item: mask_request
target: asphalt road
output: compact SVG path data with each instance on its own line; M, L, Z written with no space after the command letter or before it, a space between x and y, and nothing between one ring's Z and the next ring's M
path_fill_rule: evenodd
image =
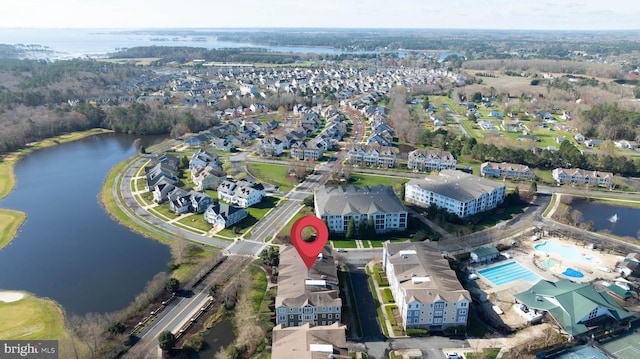
M137 359L141 358L153 358L157 357L157 353L158 336L161 332L167 330L176 333L196 314L209 299L208 290L213 283L224 283L227 279L241 271L243 267L247 265L248 261L238 256L228 258L221 264L197 286L193 288L192 293L188 296L178 296L162 311L157 316L152 323L147 325L137 336L138 340L134 346L122 357L125 358Z

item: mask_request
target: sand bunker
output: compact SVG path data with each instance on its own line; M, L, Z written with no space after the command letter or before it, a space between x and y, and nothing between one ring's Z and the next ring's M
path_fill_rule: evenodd
M0 291L0 302L11 303L9 302L14 302L20 300L24 297L24 293L15 291Z

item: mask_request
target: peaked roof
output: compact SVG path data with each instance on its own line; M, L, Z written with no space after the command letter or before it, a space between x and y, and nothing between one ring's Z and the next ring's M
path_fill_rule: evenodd
M360 214L387 213L407 212L407 210L395 194L390 186L377 185L372 187L365 186L361 188L351 186L346 188L340 187L333 188L324 186L315 190L315 199L318 213L322 215L337 215Z
M605 292L597 290L589 284L576 283L566 279L555 282L544 280L540 281L526 291L515 295L515 298L531 308L549 312L563 329L572 336L587 333L589 329L582 320L595 310L602 308L608 309L611 316L617 320L626 318L632 315L617 304L611 296Z

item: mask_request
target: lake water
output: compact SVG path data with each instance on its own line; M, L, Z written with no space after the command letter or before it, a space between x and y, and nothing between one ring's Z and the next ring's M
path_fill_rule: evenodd
M0 207L27 212L27 219L14 240L0 252L0 289L27 290L40 297L48 297L60 303L68 312L80 314L91 312L107 312L122 309L128 305L154 275L166 270L170 255L168 247L131 231L111 219L99 202L98 196L107 173L116 164L134 154L132 144L136 136L117 134L105 134L33 152L15 166L17 184L13 191L0 202ZM160 140L156 137L141 137L147 146Z
M571 206L571 211L576 210L580 211L582 214L581 222L593 221L593 230L596 231L606 230L617 236L626 236L636 238L640 229L640 223L637 218L640 218L640 208L627 207L618 205L611 205L600 203L593 203L585 201L574 201ZM610 220L613 215L617 215L617 221L614 223Z
M192 359L205 359L214 358L216 353L218 352L220 348L226 347L235 340L235 335L233 331L232 321L228 318L226 318L213 326L204 337L205 344L203 350L193 356Z
M45 46L56 52L46 55L34 53L29 57L63 59L90 56L90 57L101 56L122 49L141 46L170 46L199 47L211 49L249 47L262 48L277 52L287 52L317 54L338 55L347 53L370 54L380 52L374 51L343 51L331 48L319 47L293 47L254 45L255 44L218 41L216 37L205 32L199 35L197 29L181 33L177 31L171 34L169 30L130 31L107 29L30 29L0 28L0 44L9 44L36 45Z

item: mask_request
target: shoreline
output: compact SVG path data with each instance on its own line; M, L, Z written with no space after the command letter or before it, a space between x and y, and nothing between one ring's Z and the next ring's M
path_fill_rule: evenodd
M100 128L95 128L89 130L65 134L55 137L42 140L20 150L9 153L0 157L0 200L9 195L15 186L16 180L14 170L15 165L23 158L35 151L64 143L75 141L95 135L110 133L114 131ZM15 238L21 226L25 221L27 217L27 213L6 208L0 208L0 215L3 219L3 225L0 228L0 250L9 245ZM4 223L8 223L5 227Z

